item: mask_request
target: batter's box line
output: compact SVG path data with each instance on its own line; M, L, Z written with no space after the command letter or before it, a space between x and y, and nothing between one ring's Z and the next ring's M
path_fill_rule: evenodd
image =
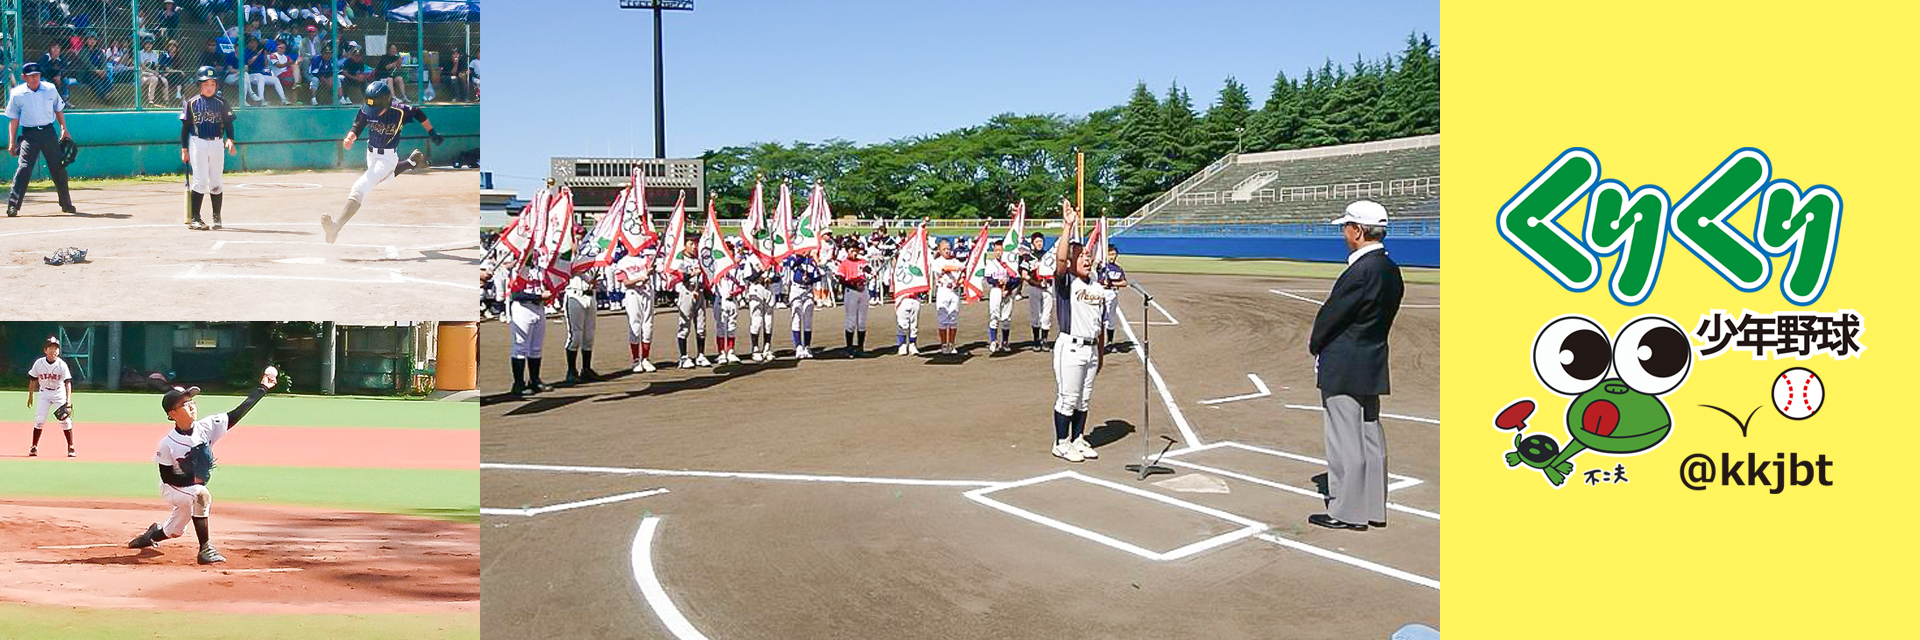
M387 259L399 259L399 251L397 247L392 245L379 245L340 243L326 243L315 241L256 240L222 240L214 243L208 252L213 253L220 251L223 247L229 244L291 244L365 248L380 249Z
M1114 482L1086 476L1074 471L1063 471L1055 473L968 491L963 494L967 498L1008 514L1155 561L1167 561L1181 559L1255 535L1268 529L1266 524L1220 510ZM1072 479L1116 490L1193 511L1241 525L1239 529L1212 537L1165 552L1157 552L990 498L986 494L1003 490L1047 482L1061 479Z
M375 279L326 277L316 276L298 276L244 273L236 274L211 274L203 273L204 264L194 264L174 277L178 279L240 279L329 282L363 284L427 284L467 290L478 290L480 286L441 281L402 275L396 270L380 269L386 273L388 277Z
M1228 441L1173 451L1166 454L1162 460L1167 464L1236 479L1299 495L1320 499L1325 497L1317 491L1289 485L1242 473L1175 459L1183 455L1225 447L1234 448L1324 466L1327 461L1307 456ZM1392 480L1386 488L1389 493L1425 483L1419 479L1389 472L1388 477ZM1439 513L1390 502L1386 508L1438 521L1440 517Z
M0 238L45 234L71 234L98 231L106 231L136 229L180 229L179 223L151 224L138 224L103 225L5 232L0 233ZM387 228L471 230L475 228L475 224L411 224L366 222L368 223L353 223L356 228L368 227ZM254 222L234 226L236 228L279 227L318 227L316 222Z
M669 493L669 489L661 488L645 490L580 501L551 505L543 507L505 508L484 508L480 510L482 515L533 517L544 514L580 508L604 505Z

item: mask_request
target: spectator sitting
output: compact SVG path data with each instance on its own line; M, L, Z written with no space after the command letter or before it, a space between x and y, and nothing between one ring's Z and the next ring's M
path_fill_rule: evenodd
M363 61L363 54L359 48L355 47L348 50L348 59L341 64L341 91L343 95L342 104L348 104L347 99L351 98L354 104L364 100L364 93L366 85L374 79L374 70Z
M246 87L249 104L256 102L260 105L266 105L266 89L271 84L278 92L280 88L278 82L269 72L269 55L262 40L247 40L246 72L247 76ZM281 102L286 103L284 92L280 91Z
M98 99L104 104L113 86L113 81L104 51L100 49L97 36L87 35L83 49L77 52L78 62L75 75L87 86L93 89Z
M480 61L476 51L468 61L467 65L468 75L471 84L471 88L470 100L477 102L480 98Z
M67 77L66 70L71 60L71 56L63 54L63 47L61 42L57 40L49 45L48 53L42 55L38 61L38 65L45 81L53 83L62 95L63 99L68 98L69 88L78 81Z
M336 98L334 62L329 49L322 49L317 57L311 57L307 70L308 84L310 95L309 104L317 105L321 103L323 94L326 102L331 103ZM338 98L343 105L347 103L344 97Z
M117 82L134 82L138 80L138 70L137 59L127 39L123 38L116 38L105 50L111 77Z
M179 27L180 10L174 0L164 0L161 9L151 21L151 25L157 38L169 40L173 39Z
M274 85L282 100L283 105L291 104L286 97L285 89L289 87L296 87L294 75L294 69L297 65L293 59L287 54L287 46L280 42L272 42L273 51L269 55L270 74L274 79Z
M139 74L146 104L152 106L163 106L161 102L167 95L168 83L161 70L161 60L167 54L155 49L153 40L142 40L142 49L138 55Z
M470 101L470 83L468 77L467 60L457 48L449 48L441 63L440 70L440 78L447 90L449 101L458 101L463 102Z
M397 44L388 43L387 54L378 60L376 74L376 79L385 79L390 80L388 84L393 88L396 101L405 102L412 102L406 96L404 74L404 65L405 57L399 53Z

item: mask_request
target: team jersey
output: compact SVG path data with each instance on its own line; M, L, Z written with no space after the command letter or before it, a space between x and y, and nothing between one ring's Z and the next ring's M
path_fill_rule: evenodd
M640 256L627 255L614 263L613 268L614 273L626 278L628 282L623 286L630 291L644 293L653 291L656 284L656 278L651 261L655 254L651 250Z
M1112 283L1118 282L1126 279L1126 273L1117 263L1109 262L1101 266L1098 270L1098 277L1101 284L1111 286Z
M935 276L935 283L939 290L939 295L943 297L957 293L963 274L964 264L958 260L945 258L934 258L930 266Z
M188 125L192 136L204 139L216 139L224 137L231 137L234 114L229 104L217 94L210 97L194 94L184 101L181 120Z
M157 464L162 481L172 486L185 486L204 483L205 478L192 478L180 466L181 459L187 457L192 450L201 447L210 447L227 433L229 424L228 414L222 413L195 420L186 434L177 429L170 429L159 441L153 461Z
M840 260L836 270L836 274L846 287L863 288L870 276L867 261L849 258Z
M43 391L64 391L66 382L72 377L68 366L64 359L56 357L53 362L48 362L45 357L35 359L30 367L28 375L36 381L38 390Z
M1019 282L1019 278L1016 267L1010 265L1004 258L986 261L987 274L986 279L989 286L1005 290L1015 288Z
M698 286L704 271L698 258L687 256L683 254L674 259L674 268L680 275L674 283L676 292L681 295L694 295L698 293Z
M1056 309L1060 332L1064 335L1072 335L1087 340L1094 340L1102 327L1107 303L1115 297L1115 292L1095 282L1068 275L1058 279L1053 286L1059 308Z
M425 122L427 118L421 109L406 104L394 103L385 109L380 109L371 105L365 105L356 113L353 131L357 134L364 128L369 130L366 138L370 149L381 150L390 150L397 147L403 125L410 122Z

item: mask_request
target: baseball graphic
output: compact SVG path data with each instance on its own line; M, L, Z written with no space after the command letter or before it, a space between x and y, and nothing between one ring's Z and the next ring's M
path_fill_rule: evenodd
M1818 412L1824 402L1824 386L1820 378L1811 370L1801 367L1794 367L1783 372L1775 379L1772 389L1773 404L1782 416L1795 420L1804 420Z

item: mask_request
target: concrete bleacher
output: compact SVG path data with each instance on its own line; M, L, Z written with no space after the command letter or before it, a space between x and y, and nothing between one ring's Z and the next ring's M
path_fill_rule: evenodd
M1439 232L1439 135L1433 135L1366 143L1274 152L1228 155L1142 208L1120 225L1128 235L1235 235L1338 236L1338 229L1327 224L1347 202L1360 199L1375 200L1388 208L1394 218L1388 234L1399 237L1437 236Z

